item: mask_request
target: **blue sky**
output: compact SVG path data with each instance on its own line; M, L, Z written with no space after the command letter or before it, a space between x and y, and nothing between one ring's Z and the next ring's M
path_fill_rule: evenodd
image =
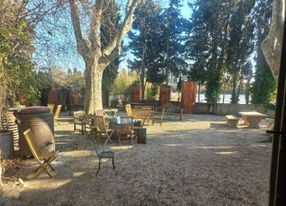
M45 29L42 31L43 25L38 25L36 32L49 39L51 44L48 43L42 46L42 42L36 40L35 43L36 47L36 51L34 55L34 59L39 68L47 66L58 66L66 70L71 69L78 68L76 69L84 71L84 63L81 57L76 50L76 45L69 14L67 10L56 19L56 23L59 25L65 24L65 31L52 29L47 29L47 25L54 26L55 20L51 18L46 20L45 25ZM190 19L191 11L187 3L194 0L182 0L182 7L181 12L184 17ZM126 68L127 64L126 62L128 58L132 58L132 55L128 54L120 66ZM168 0L158 0L162 7L167 7L169 2ZM51 35L47 34L47 30L53 34ZM125 38L125 43L129 40ZM69 18L64 18L67 16Z

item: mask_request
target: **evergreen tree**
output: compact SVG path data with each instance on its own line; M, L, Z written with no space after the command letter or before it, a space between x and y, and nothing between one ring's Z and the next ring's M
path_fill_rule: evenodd
M185 37L183 35L187 30L188 25L188 21L182 17L181 12L181 0L170 0L169 7L162 13L164 24L164 32L162 38L162 51L159 56L159 60L161 68L163 68L165 73L166 83L168 83L168 78L171 74L178 77L185 73L186 67L187 65L184 59L183 55L185 52L185 45L182 43L185 41Z
M141 3L138 7L135 12L135 16L136 18L133 24L133 31L129 33L129 37L131 41L129 45L130 52L136 57L132 60L128 61L129 66L132 70L136 70L140 75L140 83L142 90L142 99L144 96L146 82L149 82L156 86L157 85L163 82L165 78L163 70L158 59L158 55L162 54L162 39L163 29L162 18L161 14L162 10L159 4L156 3L152 0L144 0L146 1L141 1Z
M251 17L251 12L254 6L255 2L254 0L249 1L239 1L231 6L232 14L230 18L229 29L229 39L227 49L227 56L226 63L227 71L232 77L231 82L232 80L232 92L231 103L238 103L239 99L239 96L243 79L243 74L242 69L250 55L253 51L254 23Z
M255 16L254 16L256 24L256 34L257 38L256 47L256 72L254 77L255 79L251 89L252 103L259 104L266 103L270 101L275 91L276 87L275 81L268 65L263 54L261 47L260 47L262 40L264 40L268 33L270 28L271 17L272 11L272 0L259 0L255 8Z
M199 78L200 82L206 75L206 96L207 102L214 103L218 102L222 81L223 73L225 69L225 60L227 41L227 35L230 11L230 2L221 0L212 1L214 0L200 1L198 0L189 5L193 11L191 21L191 29L189 33L189 39L187 45L188 51L188 56L193 66L191 66L192 70L204 70L200 73L206 74Z

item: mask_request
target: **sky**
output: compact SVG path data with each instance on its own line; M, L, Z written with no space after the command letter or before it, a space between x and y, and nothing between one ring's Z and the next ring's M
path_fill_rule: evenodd
M36 33L40 36L44 36L44 41L43 39L35 40L34 45L35 43L36 50L33 56L35 62L38 68L42 68L50 66L58 66L62 68L67 71L69 69L73 70L75 68L79 70L83 71L85 66L83 60L76 50L76 44L73 31L72 26L70 19L65 17L67 16L69 17L69 10L66 11L56 16L55 20L51 18L47 18L43 24L39 24L36 28ZM181 13L184 17L190 19L191 11L187 3L194 0L182 0L182 4ZM121 63L120 67L127 68L127 59L132 58L132 54L128 53ZM163 8L168 6L168 0L157 0L161 4ZM64 32L61 30L58 31L52 28L56 25L60 28L64 23ZM128 44L128 36L123 40ZM49 25L52 29L48 29ZM44 29L40 29L44 26ZM43 42L47 42L45 45ZM50 41L53 44L49 44ZM66 45L63 48L62 45Z

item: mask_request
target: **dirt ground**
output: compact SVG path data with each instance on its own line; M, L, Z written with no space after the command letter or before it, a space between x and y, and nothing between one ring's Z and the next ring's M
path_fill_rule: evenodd
M32 172L36 165L33 160L22 161L13 169L14 173L6 169L4 181L4 205L57 205L61 206L68 205L144 205L149 206L158 205L219 206L225 205L232 206L244 205L259 206L267 205L271 150L271 143L265 141L268 137L265 133L266 128L254 129L232 129L225 125L224 117L208 115L185 115L183 121L166 121L161 125L147 126L148 135L147 144L136 144L132 147L127 143L120 146L115 142L107 145L104 149L110 149L116 152L115 162L117 174L113 171L111 161L103 162L102 168L96 178L97 159L93 144L89 136L73 132L73 124L63 117L56 128L56 148L60 152L54 164L57 173L52 179L43 174L38 178L33 178Z

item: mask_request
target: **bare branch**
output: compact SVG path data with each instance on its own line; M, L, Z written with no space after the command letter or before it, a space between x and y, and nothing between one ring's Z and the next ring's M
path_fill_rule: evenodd
M73 28L75 34L77 45L77 49L79 53L83 56L87 54L88 49L88 45L86 41L83 37L82 35L80 21L79 17L79 13L78 9L77 2L76 0L69 0L69 2L71 10L71 16Z
M101 21L103 9L103 0L97 0L93 9L93 13L91 21L90 30L90 32L89 39L92 44L92 47L96 49L98 53L100 50L101 52L101 47L100 30Z
M126 7L126 13L125 18L119 32L110 43L103 51L103 55L107 56L111 54L116 47L120 47L123 38L131 29L131 28L133 21L133 14L140 0L128 0L128 3Z

